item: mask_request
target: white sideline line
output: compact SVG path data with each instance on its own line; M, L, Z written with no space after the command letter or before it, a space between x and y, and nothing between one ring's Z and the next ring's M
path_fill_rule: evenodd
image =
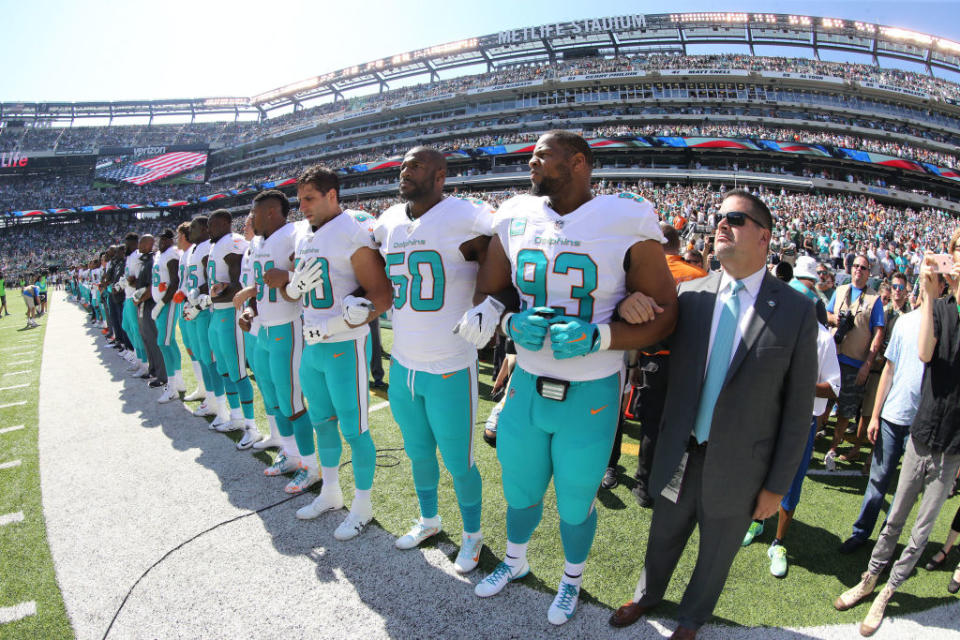
M15 460L8 462L4 463L0 463L0 470L13 468L17 467L21 465L21 460Z
M4 377L9 376L22 374L29 373L33 370L31 369L26 369L28 370L24 370L12 372L8 372L3 374Z
M824 469L809 469L806 475L811 476L826 476L845 477L862 476L861 471L851 470L846 470L830 472Z
M24 388L30 386L28 383L23 383L25 384L14 385L6 387L0 387L0 391L6 391L15 389Z
M7 433L16 431L24 429L26 425L17 425L9 427L0 429L0 435Z
M0 624L3 624L16 621L36 614L36 605L35 601L29 601L10 607L6 607L0 608Z
M11 513L10 514L0 515L0 527L8 524L20 522L24 520L24 515L22 511L19 512Z
M377 404L369 408L369 413L371 413L387 407L388 407L390 403L386 401Z
M26 401L21 401L19 402L11 403L0 405L0 409L3 409L17 406L21 406L26 404Z

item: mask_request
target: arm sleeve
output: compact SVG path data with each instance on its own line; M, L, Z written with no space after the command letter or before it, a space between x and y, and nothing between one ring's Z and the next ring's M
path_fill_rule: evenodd
M882 300L878 297L872 309L870 321L870 326L871 332L874 328L885 326L885 315Z

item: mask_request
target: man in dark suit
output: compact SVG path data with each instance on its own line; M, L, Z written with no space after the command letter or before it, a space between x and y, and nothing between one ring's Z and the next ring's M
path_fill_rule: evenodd
M633 600L616 611L609 621L615 626L628 626L661 602L671 576L695 525L700 529L698 560L678 610L679 626L671 637L678 640L695 639L697 631L711 616L731 566L751 519L772 517L796 473L808 437L818 368L815 307L810 301L765 271L773 218L762 200L743 190L728 191L719 210L715 251L723 271L679 286L679 324L668 342L671 351L668 390L649 486L655 503L644 566Z

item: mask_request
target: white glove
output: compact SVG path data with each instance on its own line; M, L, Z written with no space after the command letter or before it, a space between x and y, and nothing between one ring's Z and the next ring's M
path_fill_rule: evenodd
M322 281L323 275L323 266L320 260L314 260L309 266L306 260L301 260L297 264L290 281L286 286L286 292L288 297L293 298L299 298L308 292L314 289L317 284Z
M123 286L120 282L116 282L113 286L113 290L117 293L119 293L123 291Z
M211 306L212 302L211 296L207 294L200 294L197 298L196 304L195 306L201 311L206 309Z
M192 304L188 302L184 306L183 310L183 314L185 319L190 321L195 320L199 313L199 310Z
M187 303L192 306L196 306L198 299L200 295L198 289L192 288L187 291Z
M359 325L365 323L370 314L374 309L373 303L366 298L347 295L342 301L342 317L349 325Z
M154 322L156 322L160 314L165 306L166 305L162 303L158 303L160 304L156 304L151 312L151 316Z
M483 302L465 312L461 319L454 328L453 332L479 349L485 347L493 337L501 317L505 309L504 305L489 295Z
M133 295L133 299L135 303L139 303L141 299L142 299L146 292L146 288L140 288L135 291Z

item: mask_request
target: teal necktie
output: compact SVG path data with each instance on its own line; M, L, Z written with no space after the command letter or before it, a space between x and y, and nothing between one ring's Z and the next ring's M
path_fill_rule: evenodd
M736 280L731 283L731 293L722 308L702 389L694 429L694 435L699 443L706 442L709 437L715 405L727 374L739 316L740 307L738 294L744 287L743 281Z

